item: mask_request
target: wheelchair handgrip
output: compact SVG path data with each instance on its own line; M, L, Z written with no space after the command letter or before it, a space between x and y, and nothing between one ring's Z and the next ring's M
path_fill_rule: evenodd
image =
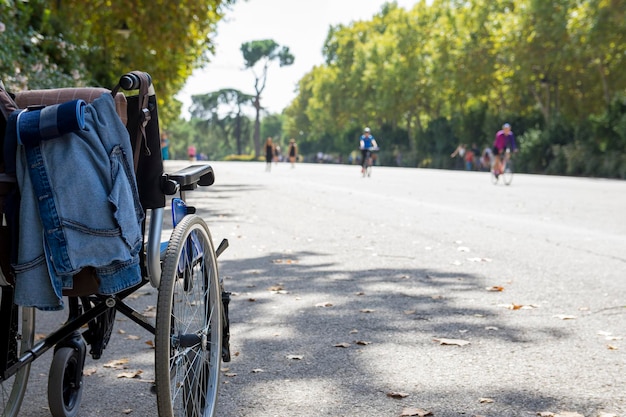
M128 91L131 90L135 90L140 88L141 81L139 77L135 74L131 73L127 73L120 78L119 84L121 88ZM151 77L148 73L144 73L147 77L149 81L150 85L152 85L152 81Z

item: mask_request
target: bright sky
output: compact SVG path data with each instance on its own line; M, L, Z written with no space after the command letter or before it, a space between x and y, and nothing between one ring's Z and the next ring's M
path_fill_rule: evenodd
M254 94L254 77L251 70L245 70L243 58L240 49L241 43L264 39L272 39L281 46L288 46L295 59L294 64L281 68L276 61L269 69L266 87L263 94L261 104L273 113L280 113L295 97L295 89L299 80L316 65L323 64L323 59L321 50L330 26L338 24L347 24L356 20L369 20L380 11L385 0L238 0L218 25L217 34L215 39L216 51L211 63L201 70L196 70L177 97L183 104L183 114L187 114L191 101L191 95L207 93L224 88L234 88L249 94ZM398 5L408 10L413 7L417 0L396 0Z

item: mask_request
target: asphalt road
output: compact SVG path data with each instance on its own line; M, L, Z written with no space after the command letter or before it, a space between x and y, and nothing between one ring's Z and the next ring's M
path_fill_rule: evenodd
M233 362L224 365L218 415L223 417L368 416L432 415L436 417L471 416L534 416L541 412L575 416L626 416L626 220L626 181L516 175L511 186L492 185L487 173L478 173L375 167L371 178L361 178L358 166L300 164L293 170L286 164L274 165L269 173L262 163L215 162L216 185L189 194L189 200L207 220L216 243L227 237L231 246L220 258L221 273L233 295L231 306ZM120 317L110 345L99 362L89 358L81 416L155 416L155 398L148 389L154 373L149 333ZM36 361L22 415L33 417L49 415L45 406L48 354ZM46 333L64 318L61 314L39 313L38 332ZM141 311L156 303L156 289L145 288L134 301ZM139 378L119 378L121 372L139 372ZM117 358L128 360L124 365L104 367Z

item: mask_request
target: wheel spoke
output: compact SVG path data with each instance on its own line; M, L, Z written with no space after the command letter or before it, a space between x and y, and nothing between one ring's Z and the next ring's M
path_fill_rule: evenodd
M159 416L210 417L215 413L221 357L221 298L215 254L208 229L202 219L194 215L187 215L175 228L169 243L164 262L157 311L155 367Z

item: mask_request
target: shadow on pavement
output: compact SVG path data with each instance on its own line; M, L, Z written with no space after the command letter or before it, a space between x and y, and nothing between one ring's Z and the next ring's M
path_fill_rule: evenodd
M369 269L346 271L338 264L325 262L323 253L295 252L286 257L282 252L251 259L222 261L220 267L228 289L234 292L231 304L231 339L235 356L223 378L222 405L223 415L366 416L399 415L403 407L418 407L432 411L435 416L484 415L512 416L535 415L541 411L561 409L568 406L578 410L594 410L595 404L564 404L546 388L540 390L532 383L533 371L531 366L525 375L507 375L507 361L516 360L520 352L546 340L567 338L569 333L547 325L527 327L518 326L503 318L505 309L482 300L489 299L482 277L444 270L412 269ZM440 339L466 340L471 343L465 346L441 345ZM399 400L388 397L387 392L403 391L409 396ZM441 368L443 362L448 371L434 375L432 368ZM495 402L480 402L479 398L493 398ZM309 407L317 407L313 413Z

